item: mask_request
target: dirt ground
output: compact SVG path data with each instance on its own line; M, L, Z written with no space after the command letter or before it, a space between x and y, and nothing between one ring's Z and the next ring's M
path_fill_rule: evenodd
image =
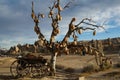
M12 77L9 69L11 64L15 59L10 57L0 57L0 80L79 80L80 77L84 77L84 80L120 80L120 66L118 67L114 67L114 66L111 68L107 70L97 72L89 73L83 73L81 72L82 70L85 66L93 64L93 65L97 66L94 59L94 56L90 56L88 55L84 56L76 55L63 55L58 57L57 58L57 69L56 76L54 77L49 77L51 76L40 78L42 79L36 78L27 78L27 77L16 79L13 77ZM106 56L110 56L112 58L113 64L114 65L118 63L120 63L120 56L119 56L116 54L113 54L109 55ZM45 58L50 59L50 56L44 56Z

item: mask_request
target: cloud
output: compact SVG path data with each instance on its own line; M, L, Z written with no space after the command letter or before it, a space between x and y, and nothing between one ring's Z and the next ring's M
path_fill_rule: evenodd
M60 22L60 27L61 31L60 35L57 36L57 40L58 39L62 38L61 35L65 35L68 29L68 26L72 17L76 17L77 21L76 20L76 24L80 22L83 18L87 18L85 17L91 18L99 25L103 25L107 31L110 28L114 28L119 26L118 24L117 26L118 23L114 25L114 26L111 24L107 24L112 22L111 21L111 20L114 21L112 20L117 21L115 20L119 21L119 18L116 16L119 16L120 7L119 6L120 1L118 0L113 1L111 0L110 1L106 0L105 1L99 0L95 1L97 0L73 0L75 1L71 4L70 8L67 9L62 12L63 19L64 20ZM97 29L97 32L105 32L105 30L103 29ZM47 35L51 34L51 31L48 31L47 33L47 31L43 34L47 34ZM60 2L63 3L65 6L65 3L69 2L65 0L65 1ZM106 22L105 23L105 24L102 23ZM46 24L49 25L51 24ZM45 29L43 30L45 31Z
M0 29L0 45L3 45L4 47L4 43L6 46L11 46L12 44L16 44L20 42L23 43L28 43L26 42L34 43L35 40L37 40L37 36L33 30L34 24L34 23L30 16L31 14L31 3L33 0L18 0L20 1L15 0L9 1L11 0L0 0ZM59 23L60 25L60 29L61 33L55 38L58 40L62 40L68 29L68 26L72 18L72 17L76 17L76 21L75 24L79 23L82 19L88 17L88 18L92 18L98 25L101 25L106 21L104 25L104 26L107 31L111 29L112 28L118 28L120 25L120 15L119 17L120 11L120 0L81 0L61 0L62 7L70 1L72 1L72 4L70 4L70 7L61 12L62 17L63 15L63 20ZM51 27L51 20L46 16L48 16L49 8L47 7L52 6L54 0L34 0L34 5L35 11L36 14L40 12L45 14L46 17L44 19L40 19L40 23L39 25L41 29L41 31L45 36L47 39L48 40L49 40L52 28ZM104 33L105 31L102 29L101 29L96 30L100 33ZM86 34L82 34L84 35L88 35L89 33L88 31ZM6 41L7 42L7 41L9 42L5 44Z
M72 17L69 15L71 15L77 18L77 22L79 22L84 18L86 17L91 18L99 25L103 25L105 28L106 29L113 28L112 24L107 24L112 22L111 21L111 20L116 22L116 24L114 24L114 27L118 27L119 26L117 21L119 21L120 7L119 5L120 1L118 0L113 1L109 0L110 1L106 0L104 1L100 0L94 1L96 0L88 0L90 1L86 0L85 1L83 0L75 0L76 2L75 6L70 7L70 9L66 11L71 12L70 14L67 14L67 17L65 17L67 12L64 14L65 19L68 20L66 19L71 20L68 18ZM97 29L98 32L104 32L104 30L102 29ZM64 23L63 23L62 25L68 25ZM103 24L105 21L105 25Z
M34 38L28 38L22 37L18 37L16 38L12 39L14 38L4 39L0 40L0 45L1 47L9 49L11 46L14 46L18 44L23 44L21 45L26 44L28 43L29 44L34 44L34 43L36 40L35 36Z

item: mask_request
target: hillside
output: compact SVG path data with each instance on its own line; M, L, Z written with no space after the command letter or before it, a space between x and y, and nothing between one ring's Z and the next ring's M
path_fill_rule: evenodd
M103 48L104 53L105 53L109 54L110 52L113 53L118 53L120 50L120 37L116 37L118 38L110 38L101 40L97 40L85 41L78 41L77 45L74 47L78 47L79 49L80 45L90 46L89 45L91 45L93 47L97 48L97 46L100 42L101 46L102 50ZM25 44L23 45L19 44L15 46L13 46L9 49L7 53L10 54L12 53L13 54L24 52L39 53L49 53L49 51L44 47L46 46L41 47L43 46L40 46L44 44L39 40L37 41L33 44ZM72 44L72 42L68 44L68 48L69 46L72 47L74 46L70 44Z

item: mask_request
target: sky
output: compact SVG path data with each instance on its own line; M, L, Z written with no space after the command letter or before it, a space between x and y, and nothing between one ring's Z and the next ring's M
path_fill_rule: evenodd
M52 32L51 21L48 17L49 8L48 7L52 6L54 0L0 0L0 47L9 49L12 46L19 44L34 44L34 42L38 40L38 38L36 34L33 29L34 29L34 23L31 17L31 2L34 1L34 6L35 12L36 14L40 12L45 14L45 18L41 19L40 20L39 26L41 30L41 31L45 36L46 39L49 40L51 32ZM72 18L75 17L76 19L76 20L75 24L79 23L83 18L90 18L96 22L96 24L104 26L105 30L103 29L97 29L97 33L96 36L94 36L92 35L92 31L84 31L83 34L79 35L78 38L79 42L81 40L90 40L95 39L93 40L100 39L105 39L109 38L120 37L120 0L61 0L61 6L63 7L70 1L72 2L69 8L64 9L61 13L63 20L59 23L60 27L60 33L55 39L59 41L62 40L68 29L68 26Z

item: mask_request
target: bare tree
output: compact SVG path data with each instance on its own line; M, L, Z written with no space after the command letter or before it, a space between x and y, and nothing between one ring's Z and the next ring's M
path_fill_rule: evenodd
M51 52L51 70L53 73L54 76L56 72L56 56L61 53L59 52L63 50L64 52L66 49L68 55L69 54L68 50L69 52L68 44L70 36L72 36L74 40L73 45L77 45L77 42L78 34L82 34L82 32L87 30L91 30L93 31L93 35L96 35L96 29L101 27L102 28L104 27L102 26L101 26L94 24L92 19L86 18L82 19L78 24L74 24L74 23L76 20L76 19L74 16L71 20L68 26L69 26L69 28L62 41L57 43L55 42L55 38L60 32L59 26L59 22L62 20L61 11L65 10L64 9L69 7L69 4L72 2L67 2L69 3L65 5L63 9L60 4L60 0L54 0L53 5L50 7L49 8L50 12L49 10L48 16L51 20L52 21L51 23L52 31L51 36L49 41L46 40L43 34L42 34L38 25L40 20L39 18L44 18L44 14L38 14L36 15L34 11L34 5L32 1L32 12L31 16L35 24L34 29L34 30L38 36L38 37L43 43ZM100 59L103 55L103 53L99 52L97 49L89 48L95 51L93 52L96 58L99 57ZM81 24L86 25L88 25L88 27L81 27ZM51 43L48 43L49 42ZM97 61L98 63L98 60Z

